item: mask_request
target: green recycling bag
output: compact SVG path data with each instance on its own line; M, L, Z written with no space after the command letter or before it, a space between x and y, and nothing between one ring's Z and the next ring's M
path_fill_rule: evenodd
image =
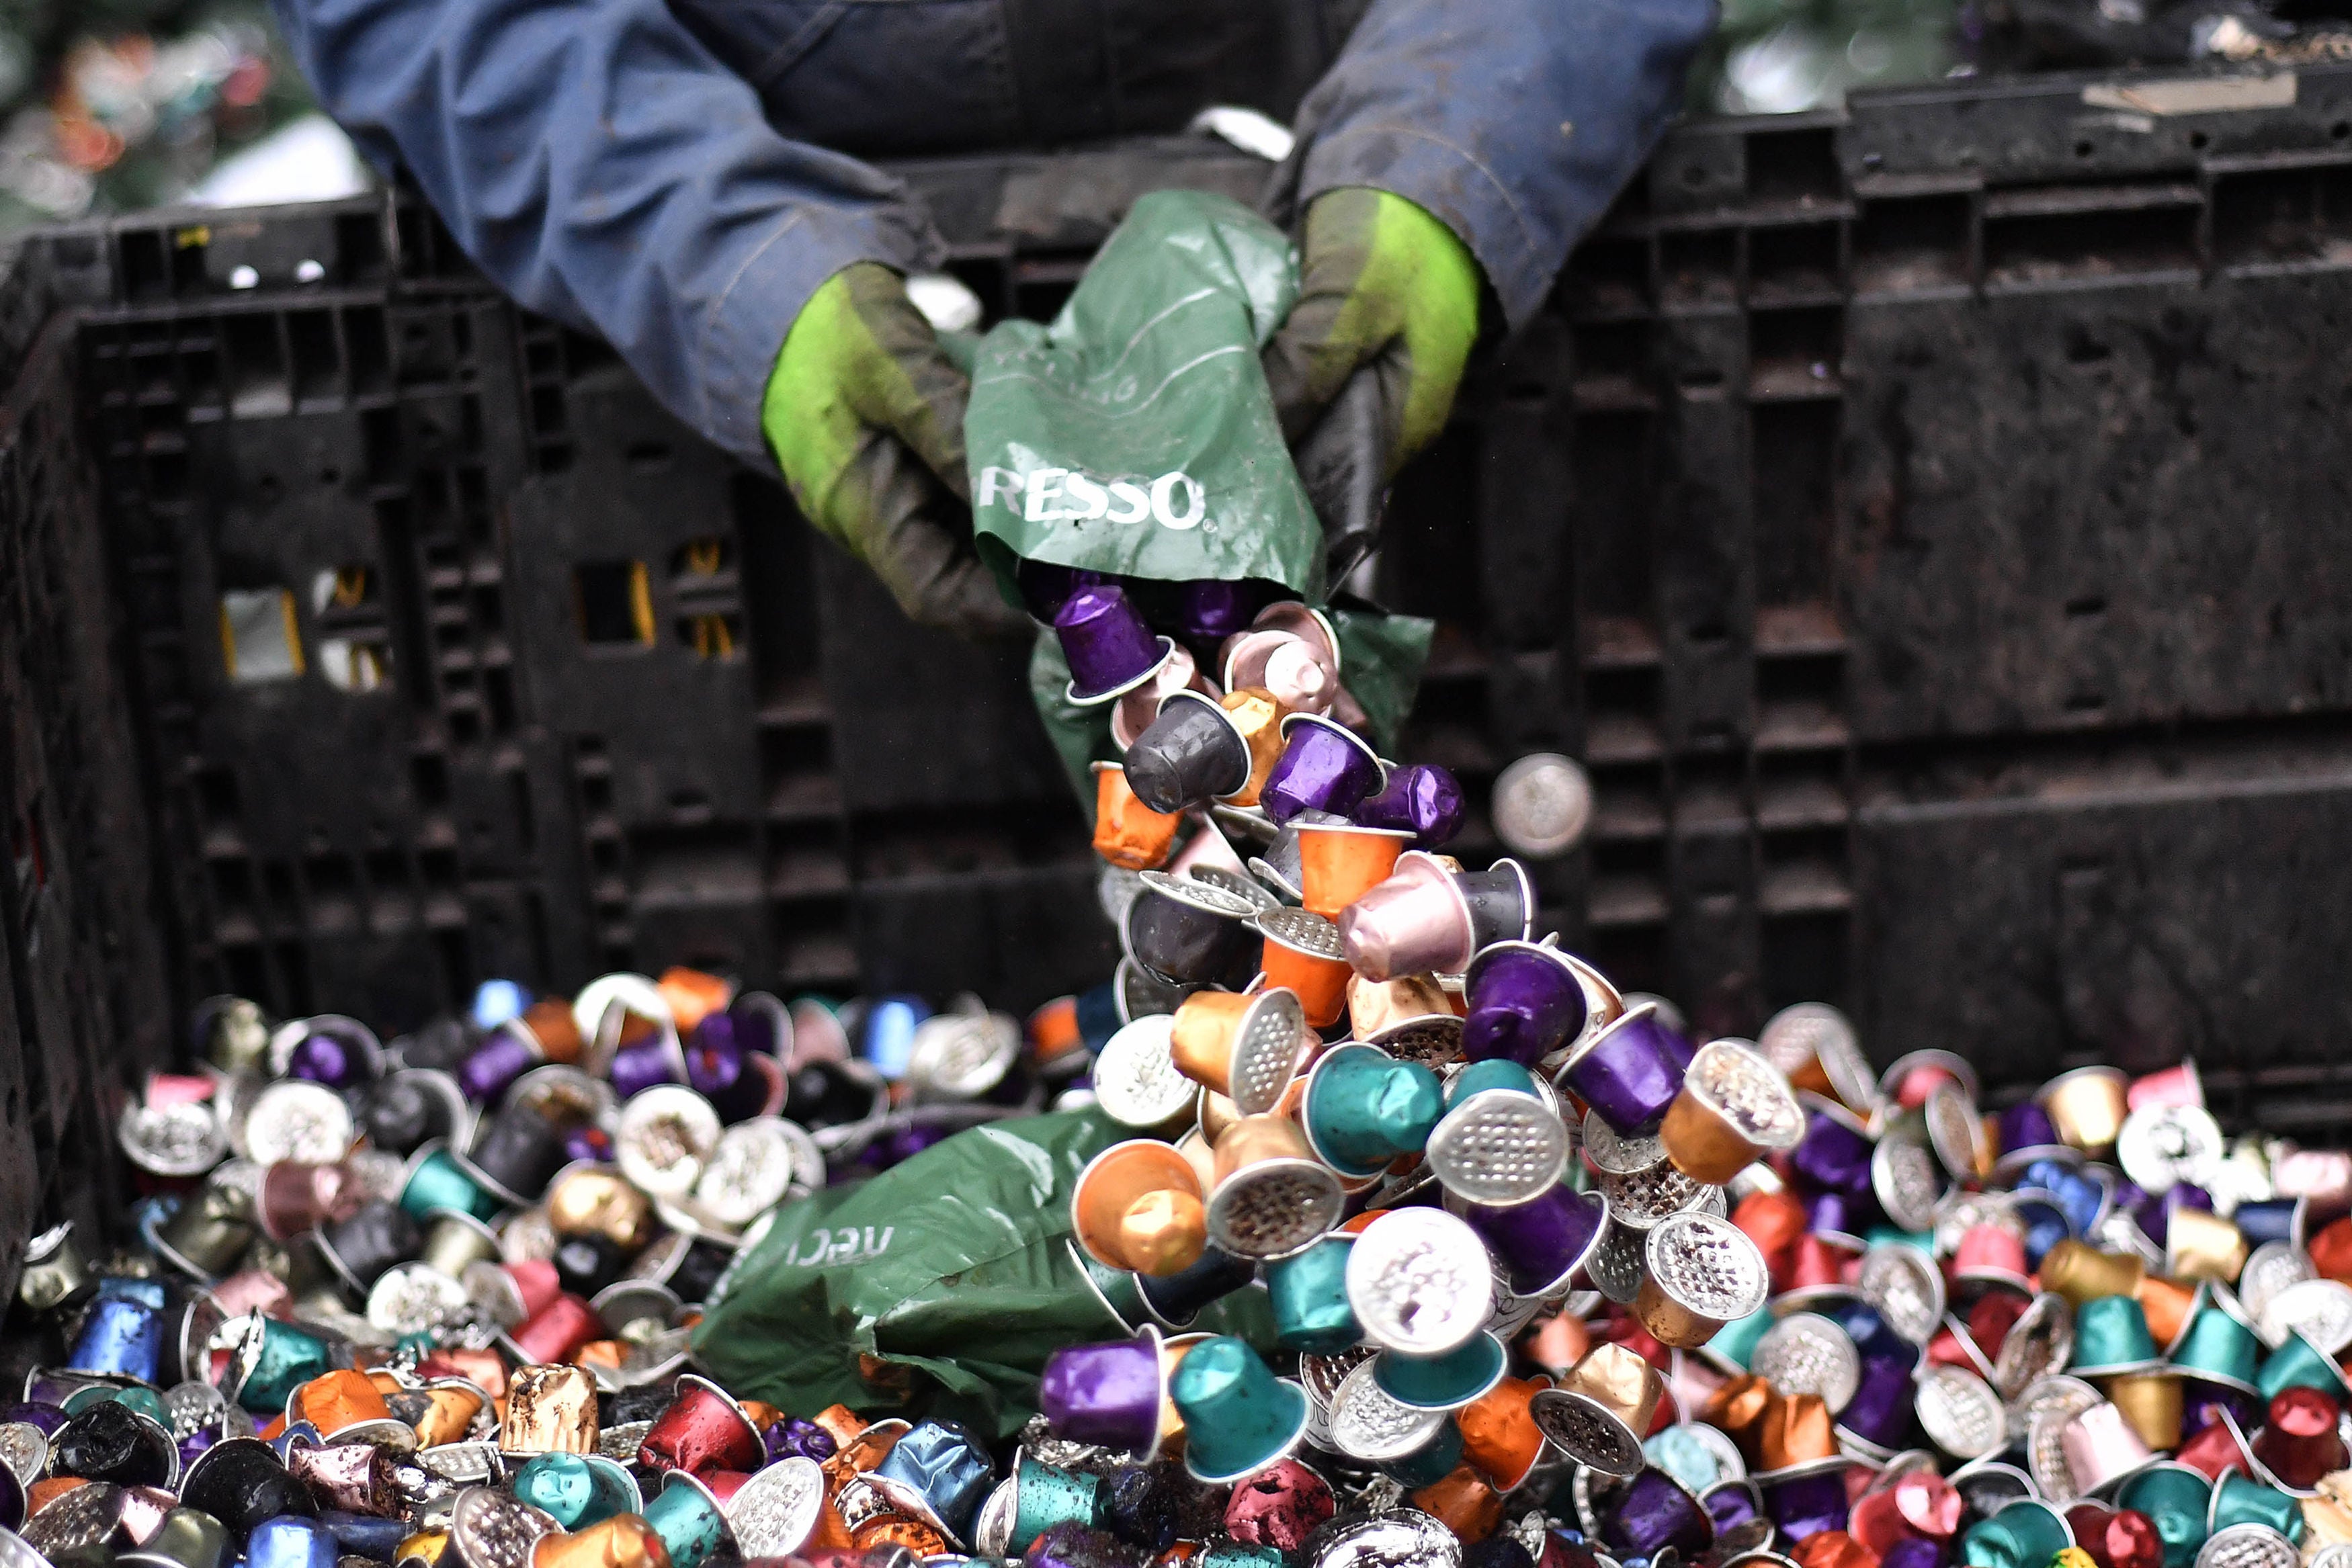
M1297 298L1297 257L1286 235L1229 197L1193 192L1158 192L1138 200L1051 325L1009 319L990 330L978 348L965 428L978 550L1015 605L1014 564L1021 559L1166 581L1259 579L1314 601L1323 595L1321 530L1283 439L1258 356Z
M1319 606L1326 602L1326 537L1318 505L1344 532L1348 508L1305 483L1282 434L1258 356L1298 295L1297 254L1283 233L1226 196L1173 190L1143 196L1098 254L1053 324L1003 321L975 344L959 344L973 382L965 428L978 547L1011 601L1020 603L1013 570L1024 558L1118 576L1167 581L1262 580ZM1418 684L1433 623L1356 604L1328 607L1341 645L1343 682L1371 719L1376 747L1389 751ZM1054 634L1043 630L1032 655L1031 690L1045 726L1088 813L1096 797L1087 765L1115 758L1108 706L1083 707L1065 700L1068 673ZM1371 520L1377 525L1378 462L1309 464L1336 494L1359 479L1374 492Z
M778 1208L764 1235L736 1261L694 1336L694 1358L729 1390L805 1416L837 1402L867 1413L906 1407L919 1396L928 1409L1008 1437L1032 1414L1036 1379L1054 1349L1126 1336L1128 1331L1096 1296L1069 1248L1071 1188L1087 1159L1129 1133L1098 1113L1087 1110L987 1124L952 1136L859 1186L833 1189ZM1270 1343L1271 1320L1259 1291L1244 1291L1203 1312L1202 1327Z

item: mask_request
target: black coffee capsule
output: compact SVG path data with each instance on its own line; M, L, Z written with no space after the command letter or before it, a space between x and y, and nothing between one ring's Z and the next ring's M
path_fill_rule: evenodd
M51 1437L47 1463L50 1476L72 1476L124 1486L167 1486L176 1479L177 1452L173 1438L163 1427L113 1399L97 1402L65 1423Z
M236 1541L242 1542L257 1524L283 1514L313 1516L318 1510L306 1485L290 1474L274 1448L258 1438L242 1437L220 1440L208 1448L189 1466L181 1484L182 1503L218 1520Z

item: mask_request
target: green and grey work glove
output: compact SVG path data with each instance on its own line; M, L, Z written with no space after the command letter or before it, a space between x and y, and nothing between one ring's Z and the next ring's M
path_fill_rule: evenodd
M1295 445L1309 433L1357 370L1370 366L1380 384L1386 465L1389 476L1436 437L1449 415L1477 330L1483 275L1465 246L1444 224L1420 206L1392 193L1367 187L1343 187L1322 193L1307 208L1300 298L1261 356L1286 438Z
M765 390L761 415L764 433L803 516L867 565L912 620L970 637L1024 630L1027 622L1004 600L971 547L963 430L969 380L945 354L932 328L910 301L898 274L878 263L860 262L835 273L813 295L792 326Z

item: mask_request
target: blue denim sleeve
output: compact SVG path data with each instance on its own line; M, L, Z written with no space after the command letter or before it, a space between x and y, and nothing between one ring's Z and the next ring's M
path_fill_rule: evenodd
M328 109L381 168L404 163L473 260L525 306L605 337L673 412L729 450L763 467L773 463L761 433L760 401L776 354L803 302L835 271L864 258L913 270L937 266L944 246L898 182L853 159L782 138L767 124L753 89L715 58L658 0L274 0L297 60Z
M1687 66L1715 24L1717 0L1376 0L1330 70L1306 99L1297 120L1301 142L1285 175L1297 210L1325 190L1371 185L1409 198L1447 223L1478 259L1514 328L1539 306L1571 248L1642 164L1680 102Z

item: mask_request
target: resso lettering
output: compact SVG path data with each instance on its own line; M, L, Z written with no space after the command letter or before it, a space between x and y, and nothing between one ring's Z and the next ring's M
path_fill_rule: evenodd
M1129 480L1099 481L1076 470L1050 467L1034 470L1026 476L999 466L984 466L975 504L982 507L1002 503L1032 522L1104 520L1115 524L1137 524L1150 518L1169 528L1184 531L1199 526L1205 518L1206 494L1198 482L1181 471L1162 475L1147 486ZM1182 493L1183 508L1178 509L1179 490Z

